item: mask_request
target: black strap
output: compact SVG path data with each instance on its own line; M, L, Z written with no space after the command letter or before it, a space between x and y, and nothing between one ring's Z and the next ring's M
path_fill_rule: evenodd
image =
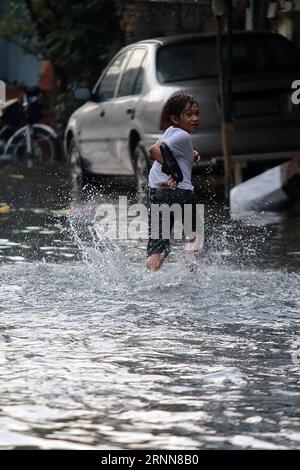
M170 149L167 144L163 143L161 144L160 145L160 149L164 159L164 163L162 166L162 172L168 175L171 175L174 180L178 183L183 181L183 177L182 172L175 157Z

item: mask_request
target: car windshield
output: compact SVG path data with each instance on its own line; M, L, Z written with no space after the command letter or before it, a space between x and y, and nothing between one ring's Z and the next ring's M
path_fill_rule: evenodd
M232 69L234 75L248 75L289 72L300 71L300 51L291 43L286 39L278 35L250 35L237 35L233 37L233 60ZM191 80L201 78L216 77L218 74L218 65L216 45L216 36L198 38L190 42L186 42L163 46L158 50L157 59L157 71L159 82L164 83L178 81ZM224 36L223 60L225 61L226 48L225 47L226 38Z

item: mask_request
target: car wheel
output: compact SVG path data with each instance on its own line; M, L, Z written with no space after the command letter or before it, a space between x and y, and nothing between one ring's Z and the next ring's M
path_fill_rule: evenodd
M70 166L70 172L72 187L72 195L77 198L82 199L86 195L88 188L92 183L91 176L86 170L83 163L79 150L74 139L72 138L68 146L68 162Z
M135 189L137 200L141 202L145 201L147 197L148 187L148 177L150 166L149 158L146 151L144 147L141 143L138 143L135 149L134 153Z

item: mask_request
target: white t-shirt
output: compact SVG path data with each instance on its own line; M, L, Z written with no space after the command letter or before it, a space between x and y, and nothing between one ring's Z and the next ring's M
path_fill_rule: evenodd
M191 138L189 133L182 129L171 126L165 132L156 142L158 145L163 142L167 144L172 152L178 163L183 175L183 181L179 183L177 187L180 189L184 189L193 190L194 188L191 182L191 176L194 159L194 152ZM155 161L151 168L149 175L149 184L150 188L159 188L160 185L168 182L168 176L161 171L161 165L159 162Z

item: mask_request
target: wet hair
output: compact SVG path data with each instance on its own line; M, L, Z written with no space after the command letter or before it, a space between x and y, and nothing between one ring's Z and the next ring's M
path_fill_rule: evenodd
M191 95L184 93L180 92L175 94L176 95L171 96L165 104L163 108L161 116L160 129L165 130L172 125L171 116L173 115L179 117L188 104L190 107L195 104L199 106L197 101L195 97Z

